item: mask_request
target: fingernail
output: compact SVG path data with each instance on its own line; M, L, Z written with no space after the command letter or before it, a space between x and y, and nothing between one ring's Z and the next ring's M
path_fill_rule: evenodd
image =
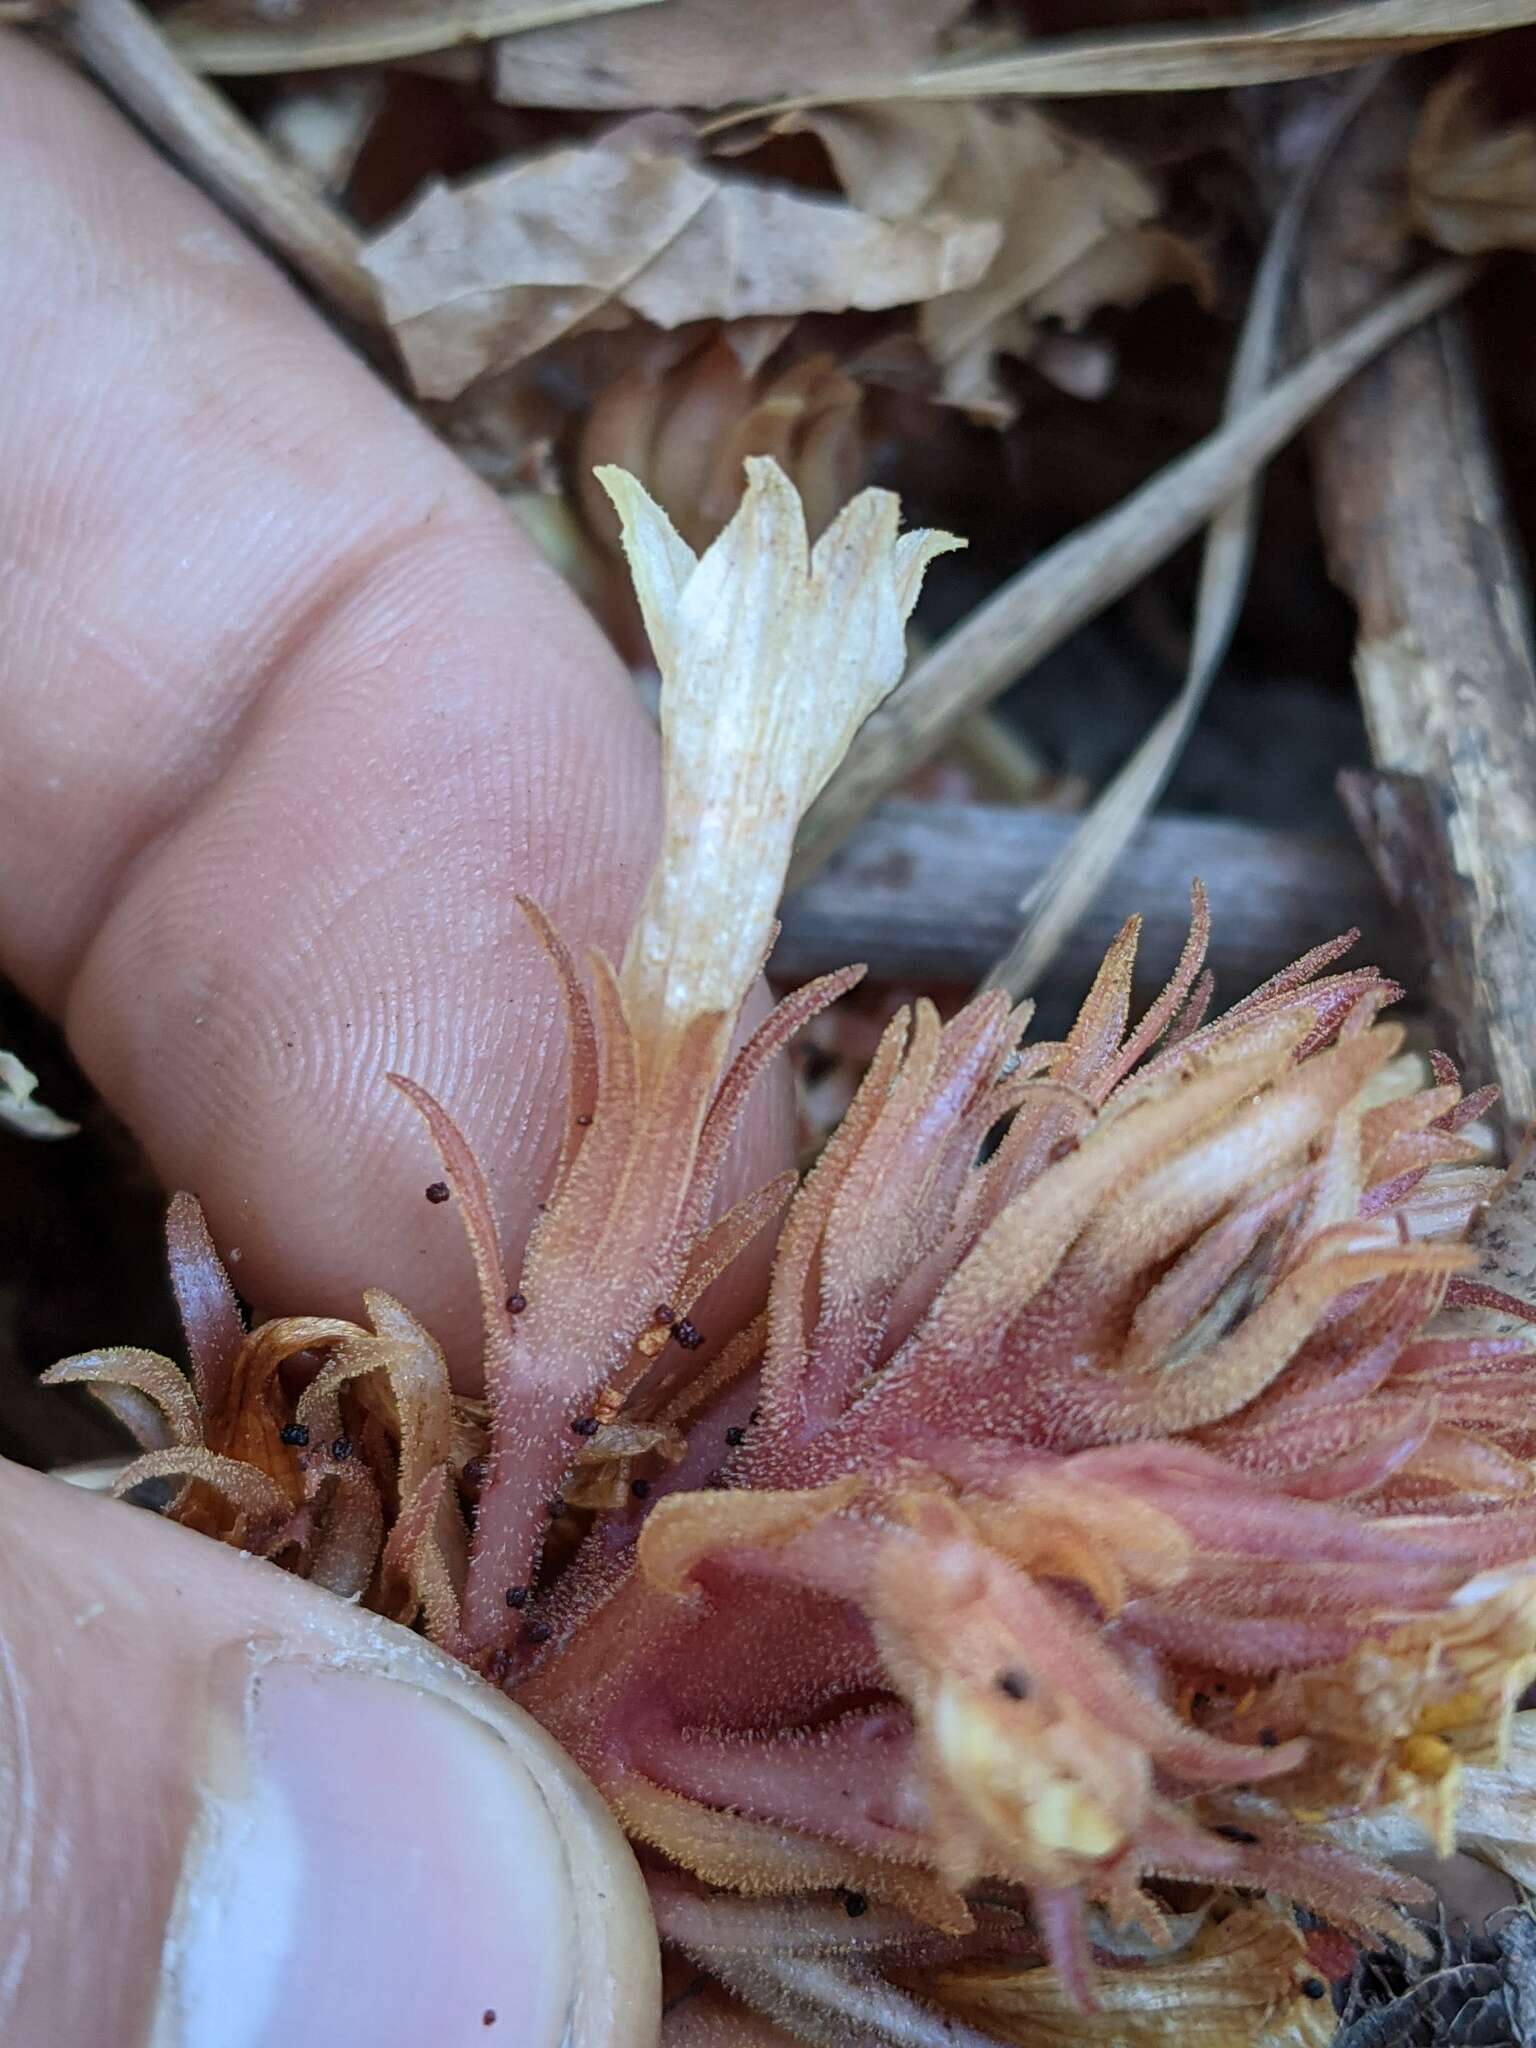
M302 2048L357 2043L372 2048L545 2048L570 2040L579 1991L576 1946L592 1901L575 1897L571 1848L547 1789L504 1731L512 1710L486 1687L441 1691L370 1671L252 1659L245 1653L239 1687L216 1687L200 1804L168 1930L154 2048Z

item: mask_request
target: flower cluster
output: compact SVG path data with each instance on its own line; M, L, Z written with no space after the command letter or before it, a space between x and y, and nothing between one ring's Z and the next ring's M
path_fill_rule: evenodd
M705 2011L755 2010L754 2039L966 2044L1063 2038L1313 2043L1330 2036L1326 1941L1407 1938L1415 1887L1369 1853L1417 1836L1448 1849L1464 1806L1488 1854L1511 1836L1510 1719L1536 1664L1536 1346L1490 1330L1468 1238L1500 1180L1466 1132L1486 1106L1439 1057L1426 1074L1381 1013L1399 992L1327 945L1212 1022L1203 896L1169 987L1133 1022L1134 925L1120 935L1066 1039L1031 1044L1026 1013L989 993L944 1025L925 1000L892 1020L849 1113L801 1185L790 1173L720 1215L716 1197L727 1142L754 1081L797 1028L857 978L836 974L786 1000L732 1058L732 1030L764 956L797 822L901 667L904 623L941 535L898 535L895 501L867 491L810 548L795 492L765 459L727 532L699 560L631 478L606 473L663 681L665 839L625 961L579 966L533 904L526 906L565 999L569 1106L559 1171L515 1282L505 1271L482 1172L443 1108L400 1080L431 1130L476 1259L485 1323L485 1400L454 1401L436 1344L391 1296L367 1296L368 1326L290 1317L246 1332L193 1203L172 1205L169 1242L194 1375L138 1351L101 1352L54 1369L111 1395L150 1446L122 1480L171 1482L176 1516L414 1624L516 1695L584 1765L641 1849L664 1937L726 1987L678 2022L677 2040L702 2041ZM777 1232L762 1298L729 1285L744 1249Z

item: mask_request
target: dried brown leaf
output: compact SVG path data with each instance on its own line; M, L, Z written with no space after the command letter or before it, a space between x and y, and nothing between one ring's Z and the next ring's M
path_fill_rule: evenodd
M827 4L824 0L672 0L649 13L545 30L507 42L497 49L496 91L509 104L586 108L717 107L746 99L824 89L846 79L899 75L933 59L941 33L964 12L969 0L860 0L860 4Z
M599 540L617 549L619 524L593 473L604 464L630 469L667 513L685 541L699 553L723 529L741 499L746 457L771 454L791 477L805 505L808 531L815 539L864 481L864 444L859 421L864 388L839 370L829 353L805 358L774 374L756 375L743 363L736 342L743 330L754 336L765 323L736 323L705 348L692 350L677 366L659 369L643 362L610 383L598 396L582 426L575 467L574 491L588 527Z
M165 16L165 26L183 60L196 70L225 76L295 71L387 62L585 20L588 16L656 5L658 0L291 0L279 10L255 0L189 0Z
M1445 80L1427 99L1408 163L1409 201L1414 223L1426 236L1456 253L1473 254L1501 248L1536 250L1536 122L1521 122L1499 127L1479 100L1478 78L1466 67Z
M1165 285L1185 284L1206 304L1215 296L1215 278L1207 258L1189 241L1169 229L1152 225L1116 229L1107 224L1107 231L1096 237L1079 257L1032 297L1030 310L1036 319L1051 318L1069 330L1078 327L1094 312L1105 306L1129 307Z
M1313 1988L1323 1986L1292 1917L1269 1906L1253 1905L1206 1923L1183 1956L1134 1968L1100 1971L1095 1986L1096 2012L1085 2015L1073 2002L1057 1970L996 1965L965 1968L924 1977L922 1987L952 2010L986 2028L990 2037L1035 2048L1076 2047L1154 2048L1154 2044L1179 2044L1179 2048L1321 2048L1333 2035L1337 2020L1330 2000Z
M597 316L637 314L668 329L694 320L881 308L924 299L977 281L996 250L999 231L990 224L936 216L893 225L844 203L723 175L679 156L597 146L567 149L509 164L458 186L432 184L401 219L366 246L362 259L381 290L386 312L418 391L426 397L451 398L485 372L506 368Z
M1206 284L1201 261L1177 237L1144 226L1158 212L1158 192L1129 160L1031 109L953 103L938 105L869 101L791 115L780 126L811 129L825 146L845 192L857 207L890 220L919 220L936 213L995 223L1001 235L997 254L975 285L926 299L919 317L920 338L944 374L940 396L1002 424L1014 409L993 375L998 352L1027 354L1042 318L1077 325L1101 303L1127 304L1172 276Z
M1243 21L1047 38L942 62L894 82L873 75L859 87L860 96L950 100L1002 95L1071 96L1216 89L1319 75L1369 61L1527 24L1536 19L1534 0L1355 0L1351 3L1281 9ZM816 100L846 97L817 90Z
M296 83L276 94L262 121L262 132L278 157L301 174L316 191L335 197L343 194L387 100L388 74L375 70Z
M670 327L708 316L727 320L818 311L875 310L924 299L963 286L982 272L995 251L998 237L987 224L933 215L920 222L890 225L837 202L766 185L721 179L713 199L659 264L653 265L626 294L627 303L660 326Z

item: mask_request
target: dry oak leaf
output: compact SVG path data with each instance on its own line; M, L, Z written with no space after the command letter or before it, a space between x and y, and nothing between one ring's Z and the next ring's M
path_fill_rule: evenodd
M1479 99L1477 74L1467 66L1448 78L1428 97L1409 158L1409 204L1415 227L1441 246L1458 254L1475 254L1502 248L1536 249L1536 122L1516 122L1499 128Z
M1203 293L1208 283L1204 262L1189 245L1152 222L1160 206L1157 190L1129 160L1030 109L951 103L905 104L869 101L786 116L781 126L811 129L827 150L841 185L854 204L894 222L942 215L990 221L999 229L999 249L977 282L925 300L918 320L921 339L942 373L941 397L1001 423L1013 410L994 373L998 354L1028 354L1043 319L1076 326L1101 306L1131 304L1165 282L1187 282Z
M666 329L693 321L891 307L966 288L984 275L1002 236L996 223L933 212L905 223L880 220L847 203L717 173L683 158L593 145L513 162L457 185L432 182L400 219L366 245L363 262L380 287L384 308L418 394L451 399L482 374L508 368L598 316L637 314Z
M942 32L966 12L966 0L763 0L668 0L666 5L522 34L497 45L495 83L498 97L511 104L582 108L713 107L836 87L840 82L901 75L934 59Z
M1153 2048L1176 2042L1180 2048L1325 2048L1337 2026L1334 2010L1293 1917L1269 1905L1244 1905L1206 1923L1183 1953L1135 1967L1101 1970L1095 1985L1096 2011L1086 2014L1075 2008L1057 1970L984 1964L916 1977L925 1995L1006 2043L1035 2048Z

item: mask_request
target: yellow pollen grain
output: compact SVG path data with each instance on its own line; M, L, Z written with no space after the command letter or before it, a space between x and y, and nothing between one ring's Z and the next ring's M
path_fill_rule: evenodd
M1407 1738L1400 1744L1398 1755L1401 1766L1423 1780L1439 1781L1454 1767L1455 1757L1449 1745L1435 1735L1417 1734Z

